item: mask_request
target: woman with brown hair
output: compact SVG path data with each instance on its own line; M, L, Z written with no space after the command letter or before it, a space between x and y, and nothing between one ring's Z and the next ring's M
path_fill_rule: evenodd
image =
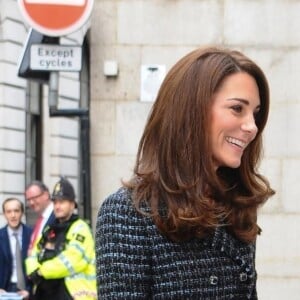
M255 63L240 52L217 48L208 48L194 50L176 63L165 78L146 124L139 146L133 178L119 190L105 200L99 211L96 228L96 248L98 291L98 299L256 299L255 241L260 229L257 223L257 209L274 193L267 180L257 171L262 149L262 133L267 121L269 110L269 88L264 73Z

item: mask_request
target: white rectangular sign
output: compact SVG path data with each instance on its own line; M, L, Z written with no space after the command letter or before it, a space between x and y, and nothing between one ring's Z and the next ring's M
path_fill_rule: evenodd
M64 46L60 45L40 44L35 44L31 46L30 57L30 68L33 70L56 71L81 71L82 52L82 48L79 46Z
M166 66L164 65L152 64L148 64L146 65L142 65L141 68L141 96L140 100L146 102L151 102L155 101L156 98L161 84L166 74Z

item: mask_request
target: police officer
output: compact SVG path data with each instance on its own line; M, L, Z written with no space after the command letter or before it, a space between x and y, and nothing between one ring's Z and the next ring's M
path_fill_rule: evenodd
M26 265L27 273L34 284L34 300L72 300L92 300L97 299L96 290L95 259L94 241L89 225L81 219L73 212L77 206L75 200L75 195L73 187L67 179L63 177L55 184L52 196L54 206L54 213L56 218L53 224L47 226L43 231L41 240L33 249L30 256L26 261Z

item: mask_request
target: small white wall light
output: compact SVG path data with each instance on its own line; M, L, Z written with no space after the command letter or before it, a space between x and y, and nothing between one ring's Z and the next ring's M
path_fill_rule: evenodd
M117 61L111 60L108 60L104 61L103 71L105 76L110 77L116 77L118 74L118 65Z

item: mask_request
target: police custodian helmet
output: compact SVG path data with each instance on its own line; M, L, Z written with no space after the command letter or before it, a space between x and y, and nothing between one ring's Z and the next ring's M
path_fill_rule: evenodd
M52 195L52 201L54 201L56 199L63 199L75 202L76 205L75 196L75 194L74 189L72 185L65 177L61 177L59 181L55 184Z

